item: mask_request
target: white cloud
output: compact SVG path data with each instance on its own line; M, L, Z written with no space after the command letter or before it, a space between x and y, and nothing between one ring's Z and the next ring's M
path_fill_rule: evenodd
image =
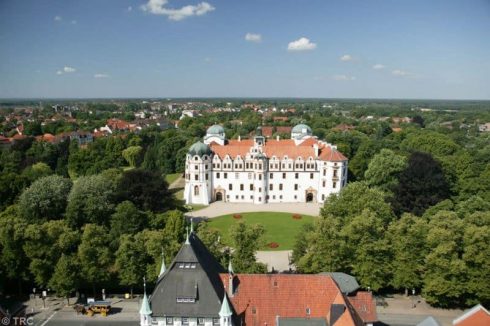
M66 66L63 68L63 72L66 73L71 73L76 72L76 69L72 67Z
M205 14L216 9L213 6L207 2L202 2L196 5L187 5L177 9L166 8L167 3L168 5L168 0L149 0L146 4L141 6L141 9L155 15L162 15L167 16L170 20L179 21L192 16L200 16Z
M334 75L333 78L334 80L341 81L352 81L356 80L356 78L355 76L339 75Z
M256 42L258 43L262 41L262 37L261 34L247 33L245 36L245 40L251 42Z
M94 78L100 79L101 78L107 78L111 77L107 74L101 73L96 73L98 74L94 74Z
M405 77L415 77L415 74L414 74L410 72L405 71L405 70L396 69L392 71L392 73L394 76Z
M64 66L63 69L58 70L56 73L57 75L61 75L65 73L71 73L76 72L76 69L72 67L66 66Z
M385 68L385 65L381 64L376 64L371 67L376 70L380 70Z
M340 60L345 62L349 61L352 61L353 59L353 57L351 55L347 54L343 55L340 58Z
M130 12L133 10L132 6L128 6L127 11Z
M309 39L305 37L301 37L300 39L293 41L288 44L288 51L300 51L313 50L317 47L317 43L311 43Z
M62 19L62 17L60 16L55 16L54 19L54 21L61 21Z

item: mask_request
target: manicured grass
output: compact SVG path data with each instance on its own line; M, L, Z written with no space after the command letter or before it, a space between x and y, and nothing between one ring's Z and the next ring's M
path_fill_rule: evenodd
M293 213L273 212L250 212L248 213L235 213L242 215L241 219L235 219L233 216L234 214L222 216L210 219L208 223L210 227L219 230L221 235L221 239L225 245L231 245L229 234L230 227L234 224L242 221L248 224L260 224L264 227L266 232L263 237L264 244L259 250L291 250L294 244L295 238L304 224L313 223L315 218L313 216L303 215L301 219L293 219ZM274 241L280 245L276 248L271 248L266 245Z
M175 181L178 179L181 174L182 173L175 173L173 174L169 174L165 175L165 179L168 184L169 185L170 185Z

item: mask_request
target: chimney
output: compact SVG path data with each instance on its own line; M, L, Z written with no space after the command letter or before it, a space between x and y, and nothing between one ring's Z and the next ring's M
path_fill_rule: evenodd
M233 297L234 293L234 272L232 267L231 260L229 261L228 270L228 295L229 297Z
M316 142L313 146L315 155L315 157L318 157L319 155L319 147L317 143Z
M238 141L241 142L241 137L242 136L238 135Z
M276 141L279 141L280 140L280 136L278 134L276 137Z

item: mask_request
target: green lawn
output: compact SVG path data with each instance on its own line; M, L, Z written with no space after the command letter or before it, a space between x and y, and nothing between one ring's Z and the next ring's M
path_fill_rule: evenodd
M174 182L174 181L178 179L178 177L182 174L180 173L176 173L172 174L169 174L165 175L165 179L169 186L170 185Z
M272 212L252 212L248 213L238 213L243 217L240 219L233 218L233 215L226 215L210 219L208 223L211 228L214 228L219 230L221 234L223 243L230 246L229 229L233 224L242 221L248 224L259 224L263 225L266 231L264 235L264 245L259 249L264 250L288 250L292 249L296 236L301 229L302 225L313 222L315 218L313 216L303 215L301 219L292 219L292 213ZM275 242L279 244L279 248L271 249L266 245L272 242Z

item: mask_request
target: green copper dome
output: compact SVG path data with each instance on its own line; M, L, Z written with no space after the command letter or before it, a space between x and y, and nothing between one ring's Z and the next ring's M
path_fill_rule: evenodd
M299 124L295 126L294 126L292 130L292 133L304 133L304 130L306 130L306 134L312 134L312 129L308 126L304 124Z
M189 154L194 156L195 155L201 156L206 155L210 155L212 152L209 146L199 141L195 143L190 147L188 152Z
M209 135L221 135L225 133L224 128L221 126L216 124L208 128L206 133Z

